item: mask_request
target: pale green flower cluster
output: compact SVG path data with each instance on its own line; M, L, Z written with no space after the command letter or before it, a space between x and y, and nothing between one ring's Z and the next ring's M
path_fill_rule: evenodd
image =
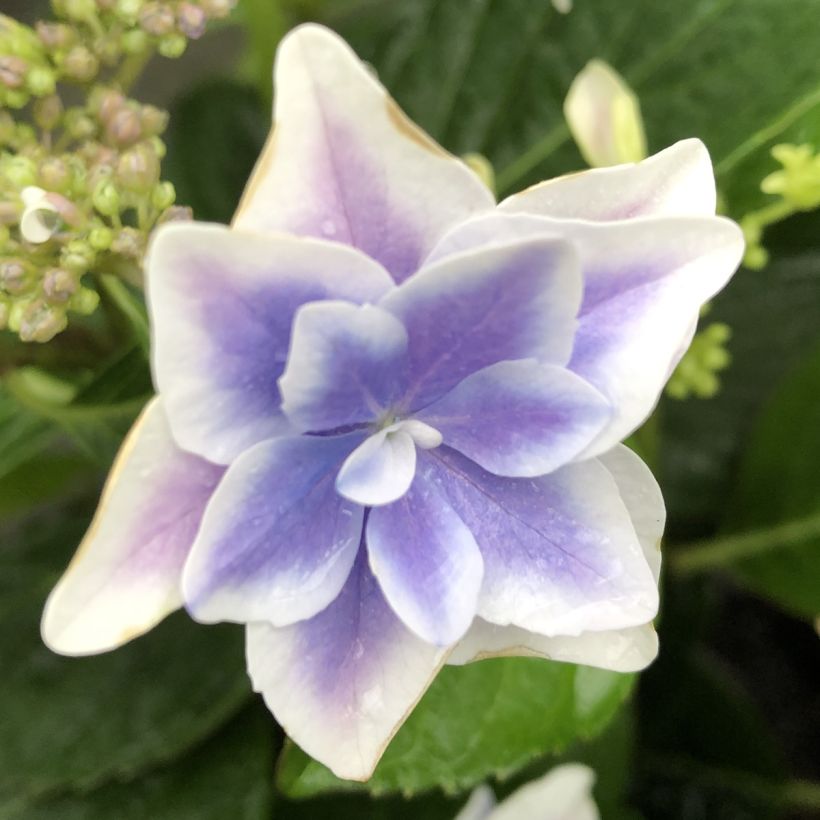
M150 233L160 221L187 217L187 210L175 206L174 186L161 179L161 162L166 150L161 136L167 125L167 113L129 98L125 91L154 51L171 58L182 54L189 39L201 36L208 21L228 15L236 0L210 0L161 2L152 0L52 0L56 20L39 22L32 28L0 14L0 327L15 331L23 341L47 342L66 327L69 313L90 314L99 301L94 274L114 274L134 284L140 284L140 265Z

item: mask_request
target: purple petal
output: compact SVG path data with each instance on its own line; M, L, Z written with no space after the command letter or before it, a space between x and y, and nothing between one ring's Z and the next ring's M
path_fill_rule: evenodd
M248 625L247 659L254 690L261 692L269 708L290 737L310 755L326 765L340 778L367 780L392 737L439 670L447 653L418 639L393 615L367 565L364 549L341 593L327 608L309 620L279 629L262 623Z
M616 629L648 623L656 614L658 602L657 586L615 482L605 468L594 460L570 465L538 479L502 478L489 473L449 448L442 447L421 456L416 473L437 486L474 535L483 556L485 569L478 614L487 621L501 625L511 624L549 636Z
M174 437L185 448L218 463L230 463L240 452L259 441L287 433L289 425L281 411L277 380L284 368L294 312L304 303L329 298L358 302L373 301L393 286L389 276L379 265L351 249L317 240L246 234L215 225L175 224L160 229L151 247L147 266L149 303L152 317L154 377L163 398Z
M371 568L393 610L411 630L428 642L442 646L454 643L465 633L474 618L482 574L482 559L474 537L441 493L433 480L417 473L410 490L395 503L371 511L366 527L368 552Z
M599 392L573 373L560 367L541 364L532 360L521 360L493 365L468 377L442 398L419 413L417 417L432 425L441 433L447 446L454 448L494 474L511 476L536 476L548 473L569 462L594 439L611 417L611 409Z
M150 402L124 443L114 465L94 520L68 569L49 596L43 617L42 630L44 641L56 652L75 656L110 650L149 630L182 603L180 583L183 565L196 535L204 508L225 470L177 448L173 440L159 399Z
M380 304L400 319L409 333L409 389L402 406L409 410L420 408L440 397L468 375L500 361L534 357L547 363L564 364L570 353L582 286L575 254L567 244L553 239L534 239L483 249L450 257L425 268L405 284L388 294Z
M276 91L275 128L247 189L236 218L236 226L262 232L279 231L326 238L352 245L382 263L399 282L412 274L444 229L474 213L494 207L492 195L467 166L447 153L405 117L372 74L340 38L322 26L300 26L283 39L277 55L275 78Z
M362 533L363 509L338 496L333 485L340 464L361 440L359 435L332 437L291 437L264 442L243 453L229 469L207 509L202 526L185 567L183 587L187 609L199 620L245 622L264 620L280 626L311 617L329 604L339 593L351 569Z
M641 216L705 216L714 214L716 198L714 176L708 151L698 139L686 139L638 163L585 171L541 183L508 198L500 204L499 209L509 213L526 213L558 218L603 221L623 220Z
M374 422L382 417L402 386L408 336L401 322L388 312L372 305L358 306L342 302L321 302L303 306L296 314L287 366L279 382L282 398L282 409L290 421L302 431L330 430L360 423Z

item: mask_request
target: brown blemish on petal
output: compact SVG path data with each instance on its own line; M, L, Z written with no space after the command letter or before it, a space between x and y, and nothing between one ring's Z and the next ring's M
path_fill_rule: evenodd
M235 226L249 206L262 182L269 173L272 167L276 152L277 130L276 123L274 122L269 133L268 137L243 193L236 211L231 222L231 226Z
M392 98L388 96L385 103L386 111L389 119L398 132L420 147L437 156L450 159L454 156L444 149L410 119Z

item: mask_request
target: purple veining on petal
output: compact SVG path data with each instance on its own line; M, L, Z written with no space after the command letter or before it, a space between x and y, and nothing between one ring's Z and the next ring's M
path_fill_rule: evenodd
M602 466L593 461L574 464L538 479L503 478L487 472L449 448L442 447L419 456L418 472L436 483L474 535L484 558L485 570L479 614L486 619L499 624L514 623L547 634L577 634L586 630L615 629L651 620L657 603L657 589L613 480Z

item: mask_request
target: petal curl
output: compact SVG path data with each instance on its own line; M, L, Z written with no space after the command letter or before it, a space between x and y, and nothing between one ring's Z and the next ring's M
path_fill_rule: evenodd
M594 459L569 465L551 474L535 479L502 478L487 472L449 448L443 447L420 455L417 473L433 481L474 535L484 560L484 578L477 615L497 625L513 625L548 636L580 635L585 632L617 629L645 624L657 614L658 589L616 484L606 469Z
M359 434L335 437L293 436L264 442L245 452L231 465L207 509L199 533L184 569L183 588L186 607L201 622L230 621L244 623L260 619L280 626L314 616L338 595L353 565L362 532L363 508L338 496L333 483L340 464L361 439Z
M171 224L161 229L152 243L147 264L149 306L152 318L154 379L163 398L174 437L185 448L218 463L228 464L243 450L260 441L289 432L290 426L281 412L277 380L284 369L294 312L306 302L333 298L356 302L374 301L393 286L387 271L352 249L319 240L247 234L216 225L196 224Z
M596 221L624 220L640 216L706 216L715 214L716 197L714 175L708 151L699 139L685 139L640 162L584 171L543 182L505 199L499 206L500 211L510 213L525 213L565 219L580 219Z
M294 318L291 346L285 371L279 381L283 412L293 424L303 431L320 431L376 421L382 416L401 390L407 344L407 334L401 322L388 312L373 305L356 306L350 303L328 301L304 305Z
M94 520L68 568L52 592L45 607L42 624L43 639L51 649L62 654L83 655L110 650L148 631L182 603L180 583L183 565L194 540L205 507L223 473L224 469L180 450L173 441L160 400L154 399L145 409L122 446L113 467Z
M572 248L560 240L535 238L458 254L426 267L405 284L387 294L379 305L401 319L409 335L409 389L402 402L405 410L415 410L440 397L470 374L500 361L534 357L547 363L564 364L569 357L581 293L581 281L577 258Z
M385 266L399 282L414 272L440 234L451 225L494 204L491 193L464 163L447 153L407 119L389 95L341 38L318 25L303 25L284 37L276 58L274 130L245 193L235 220L236 227L265 231L277 230L330 239L356 247Z
M446 444L497 475L528 477L544 475L571 461L595 438L611 417L611 408L600 393L575 374L563 368L530 360L500 362L469 376L441 399L421 411L417 416L439 430Z
M332 604L312 618L280 629L263 623L249 624L247 632L248 669L255 691L261 692L267 705L289 736L311 756L323 763L342 779L367 780L387 745L438 672L446 656L446 651L424 642L407 629L393 613L368 567L363 548L344 588Z
M473 535L433 481L426 475L417 473L409 491L393 504L371 510L366 526L367 546L371 568L393 610L410 629L429 643L444 646L454 643L467 631L475 615L483 571L482 557Z
M491 249L509 242L559 236L573 245L580 256L584 280L584 290L573 351L568 367L598 389L614 408L611 422L581 455L584 459L607 451L637 428L653 409L670 374L690 343L701 306L725 285L738 267L743 251L743 237L737 225L725 218L711 217L640 218L621 222L595 223L576 220L560 220L523 214L495 214L475 218L450 231L432 252L428 263L433 266L458 257L466 247Z

